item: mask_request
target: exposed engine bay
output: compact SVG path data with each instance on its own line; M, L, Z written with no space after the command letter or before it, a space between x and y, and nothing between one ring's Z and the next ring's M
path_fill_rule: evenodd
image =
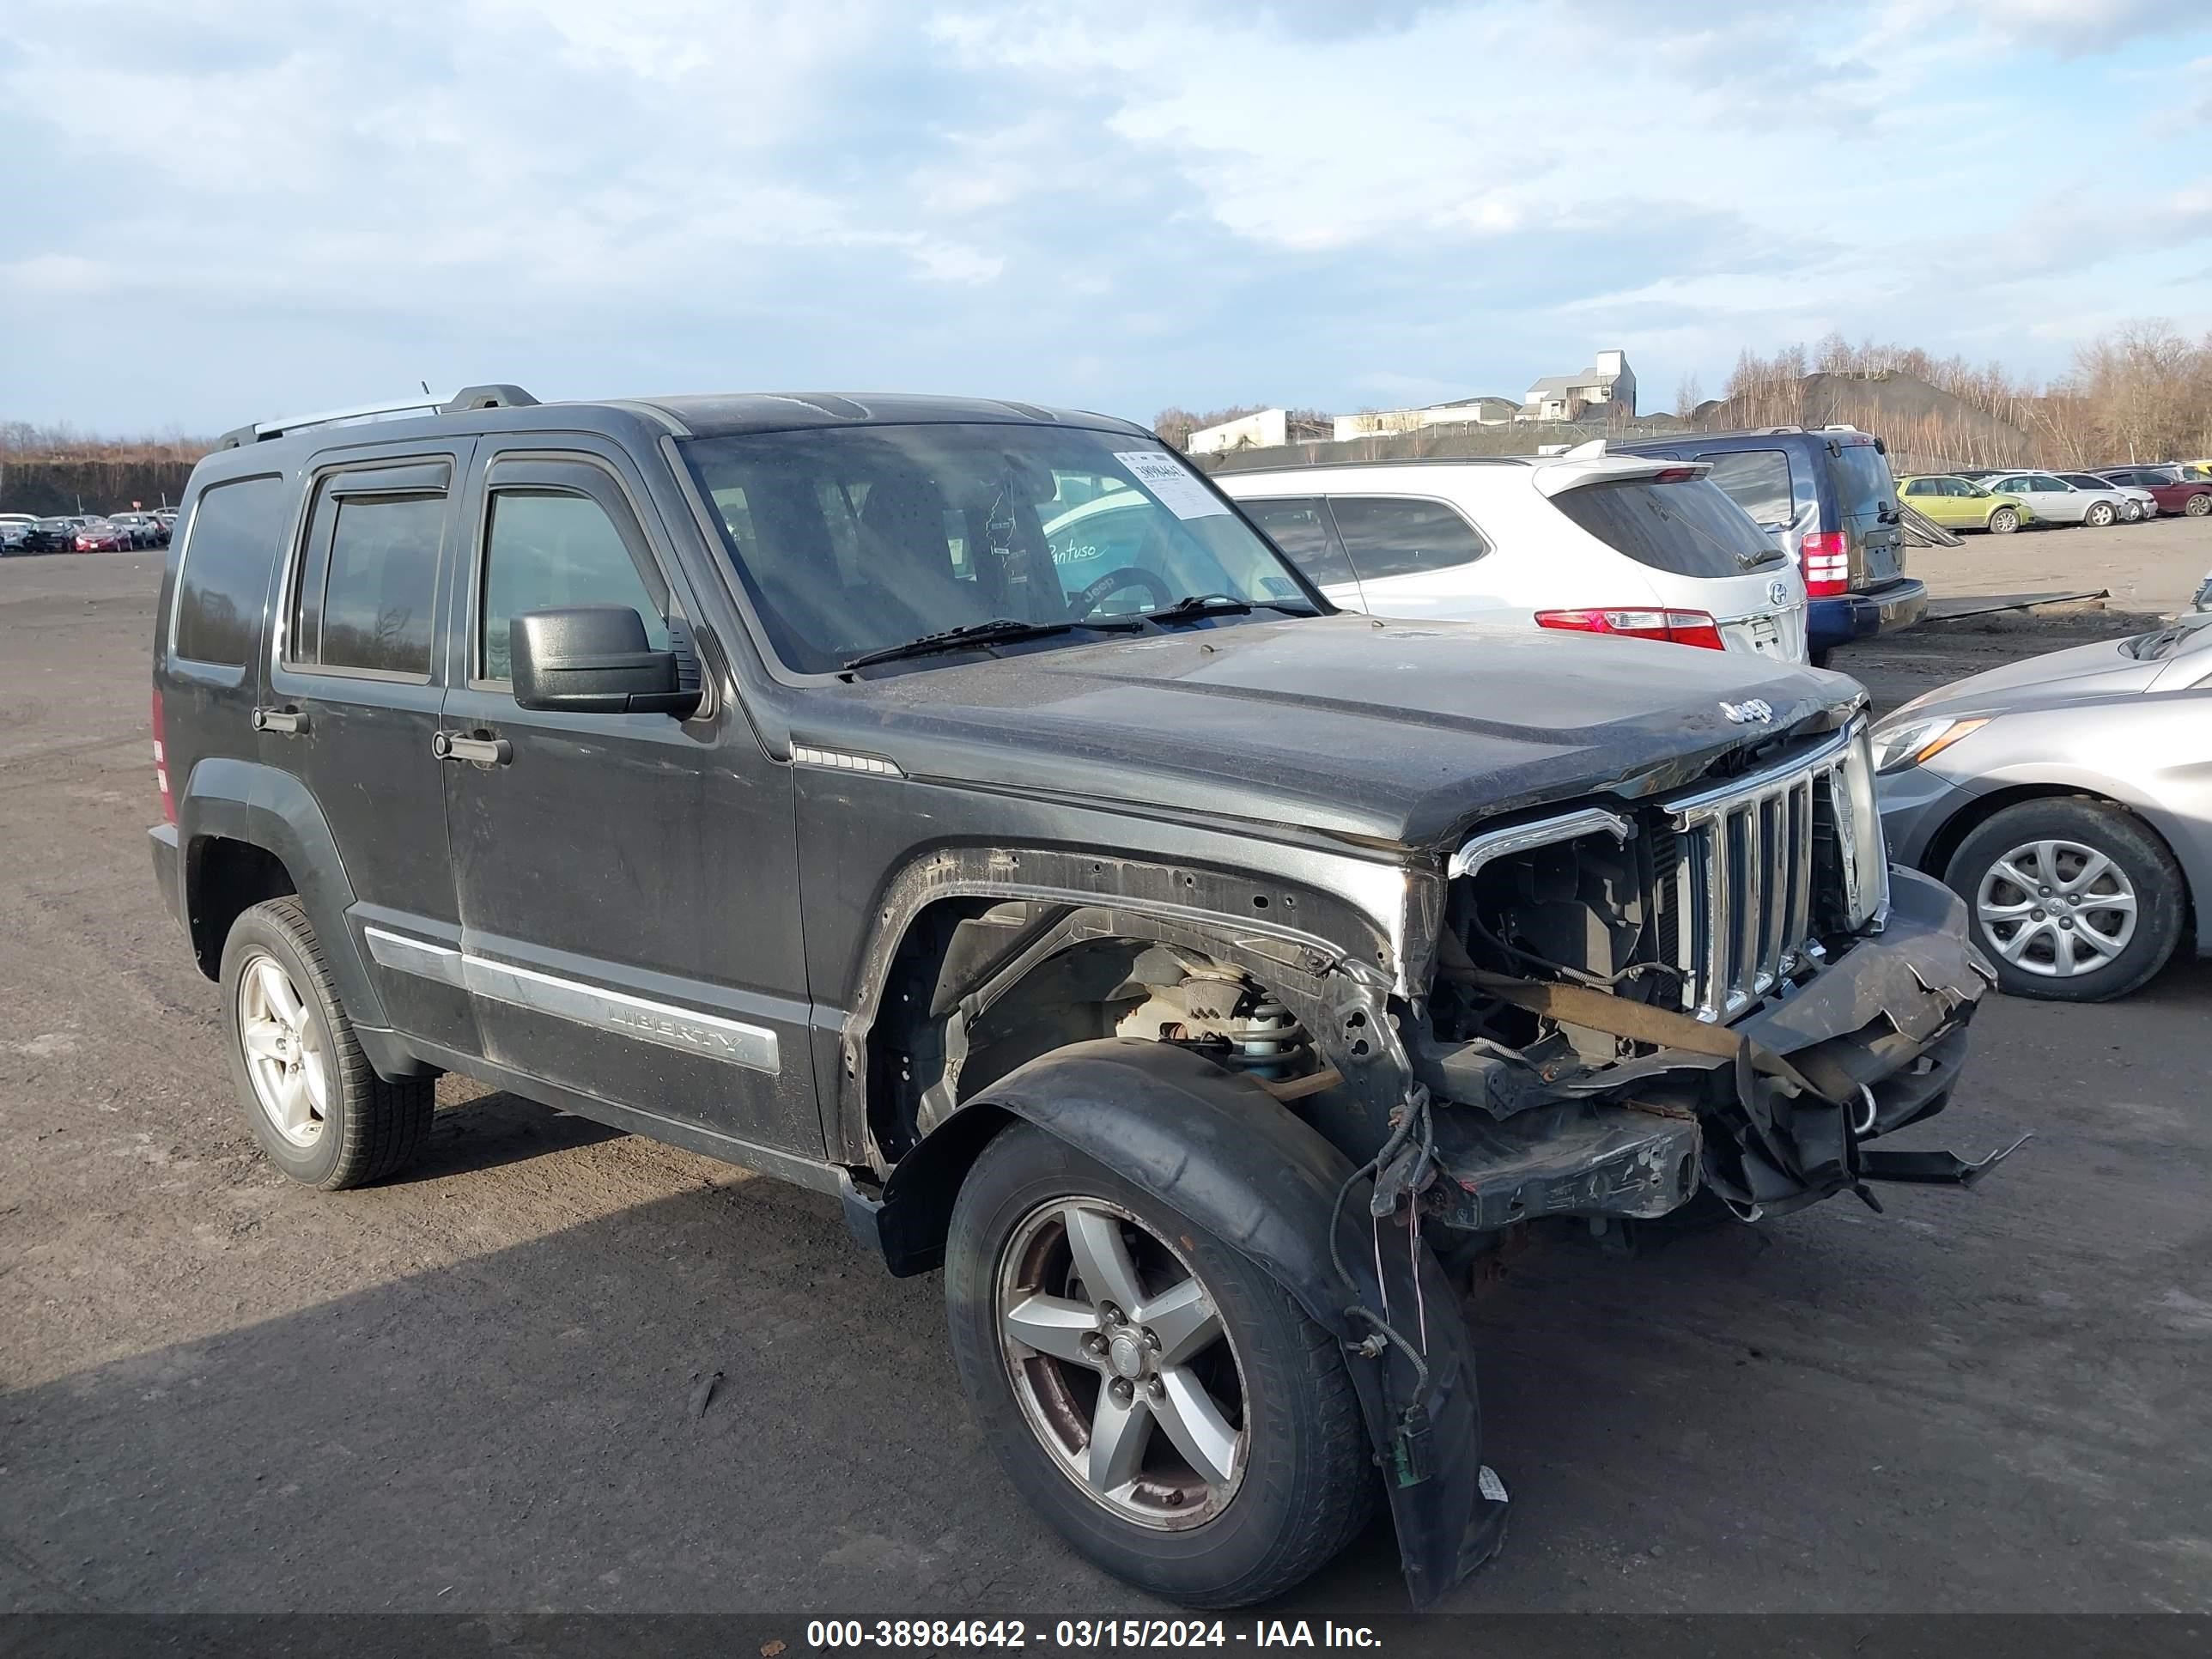
M1941 1111L1964 1054L1966 1025L1990 975L1946 926L1953 896L1919 878L1903 877L1883 915L1882 949L1863 951L1842 924L1844 840L1816 809L1800 856L1757 846L1701 858L1661 822L1632 819L1483 862L1455 884L1431 1006L1430 1038L1413 1051L1417 1072L1439 1098L1479 1109L1438 1115L1437 1158L1459 1191L1435 1206L1443 1224L1485 1231L1551 1213L1650 1220L1708 1189L1747 1220L1851 1189L1875 1206L1868 1181L1972 1182L1995 1160L1971 1165L1948 1154L1874 1152L1865 1143ZM1752 985L1748 1009L1731 1024L1700 1016L1713 971ZM1734 886L1735 906L1683 901L1704 877ZM1762 890L1753 865L1778 873Z

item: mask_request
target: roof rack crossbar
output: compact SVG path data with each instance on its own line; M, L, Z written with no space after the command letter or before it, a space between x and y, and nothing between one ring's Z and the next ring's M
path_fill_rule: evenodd
M226 433L218 442L217 448L234 448L315 428L369 422L407 416L468 412L493 408L536 405L539 400L519 386L502 382L468 386L446 400L427 394L252 423Z

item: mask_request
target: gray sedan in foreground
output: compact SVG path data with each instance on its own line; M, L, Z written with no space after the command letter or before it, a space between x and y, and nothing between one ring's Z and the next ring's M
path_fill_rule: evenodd
M2127 994L2155 974L2179 946L2212 956L2212 613L2191 613L2168 628L2128 640L2073 647L1972 677L1926 695L1885 718L1874 732L1881 814L1893 861L1938 875L1966 901L1975 940L1997 965L2002 989L2016 995L2094 1001Z

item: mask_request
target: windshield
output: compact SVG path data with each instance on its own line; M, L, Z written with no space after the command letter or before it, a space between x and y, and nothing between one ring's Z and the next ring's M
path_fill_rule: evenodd
M1838 512L1844 520L1882 520L1893 508L1893 483L1886 459L1872 442L1844 443L1832 460L1829 471L1837 495Z
M781 661L798 672L832 672L859 657L938 633L1005 620L1047 625L1146 617L1193 596L1323 610L1314 591L1182 460L1148 438L1079 428L986 424L917 424L805 430L687 441L682 447L697 483L718 512L731 556Z
M1567 490L1552 499L1569 519L1617 551L1651 568L1691 577L1732 578L1764 565L1784 563L1788 558L1747 513L1706 478L1701 477L1664 484L1642 480L1594 483Z

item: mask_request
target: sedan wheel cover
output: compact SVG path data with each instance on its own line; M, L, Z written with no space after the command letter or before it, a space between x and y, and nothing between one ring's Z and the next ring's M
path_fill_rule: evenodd
M240 976L237 1001L239 1037L256 1101L274 1127L290 1145L305 1149L314 1146L323 1133L329 1113L330 1068L321 1030L285 968L273 956L258 952L246 962Z
M1975 900L1977 915L2000 957L2017 969L2042 977L2065 978L2094 971L2117 959L2132 939L2137 919L2137 896L2125 872L2110 856L2081 842L2042 839L2016 847L1995 863L1981 878Z
M1185 1530L1216 1518L1234 1498L1249 1459L1243 1367L1213 1298L1182 1254L1126 1211L1101 1199L1068 1195L1033 1209L1010 1237L995 1275L994 1318L1010 1381L1025 1420L1055 1466L1091 1499L1124 1521L1157 1530Z

